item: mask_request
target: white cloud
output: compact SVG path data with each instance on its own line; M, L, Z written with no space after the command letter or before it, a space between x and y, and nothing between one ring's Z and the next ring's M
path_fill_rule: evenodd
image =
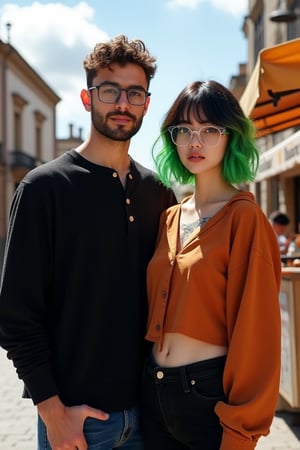
M15 4L7 4L0 8L0 39L7 41L6 28L7 21L11 24L10 37L10 42L22 56L42 77L62 99L57 108L58 128L58 134L65 137L69 131L65 129L61 130L61 123L73 121L75 126L82 126L82 117L87 120L87 114L83 109L79 95L80 91L85 85L85 74L82 64L82 60L98 41L108 39L108 35L94 24L94 9L84 2L80 3L73 7L69 7L60 3L52 3L42 4L37 1L28 6L19 6ZM76 118L80 121L76 125Z
M231 13L232 15L236 15L245 14L247 13L248 1L249 0L211 0L212 5L217 9L218 9Z
M248 2L248 0L168 0L167 6L171 9L185 8L190 9L195 9L202 3L209 3L215 8L228 13L234 15L246 14Z
M203 0L169 0L167 4L167 6L171 9L175 9L183 7L184 8L192 9L196 9L200 3L203 3Z

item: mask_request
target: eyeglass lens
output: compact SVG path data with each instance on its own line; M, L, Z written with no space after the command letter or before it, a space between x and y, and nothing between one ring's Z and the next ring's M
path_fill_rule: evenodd
M210 126L202 127L199 131L194 131L187 127L183 126L179 126L171 128L171 136L172 140L176 145L181 146L188 145L192 140L194 134L197 134L199 141L204 145L208 147L212 147L217 145L219 143L221 135L221 131L218 127Z
M127 99L130 104L138 106L144 105L147 97L147 93L141 89L133 88L126 89L113 85L107 84L103 84L98 87L98 94L99 100L105 103L109 103L111 104L115 103L120 99L122 91L126 92Z

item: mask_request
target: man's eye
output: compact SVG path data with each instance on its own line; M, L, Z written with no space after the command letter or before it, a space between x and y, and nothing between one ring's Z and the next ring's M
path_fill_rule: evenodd
M118 95L118 91L117 89L112 87L110 89L109 87L107 88L102 89L102 92L105 94L114 95Z
M128 92L130 97L140 97L144 94L141 91L137 90L129 90Z

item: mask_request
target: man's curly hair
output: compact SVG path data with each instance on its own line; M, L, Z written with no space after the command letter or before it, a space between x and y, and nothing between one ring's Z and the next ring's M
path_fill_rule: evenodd
M135 39L130 41L125 35L119 35L109 41L105 42L97 43L93 51L83 60L83 65L86 72L87 82L87 86L91 88L93 80L96 75L98 70L104 68L109 68L112 63L116 63L122 66L131 63L138 65L144 70L146 77L148 86L156 71L156 58L150 55L150 54L142 40Z

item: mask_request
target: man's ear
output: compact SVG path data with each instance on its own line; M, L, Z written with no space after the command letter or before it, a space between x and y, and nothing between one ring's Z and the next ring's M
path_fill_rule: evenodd
M89 91L85 89L82 89L80 95L83 105L87 111L90 111L91 109L91 99Z
M144 107L144 111L143 115L145 116L149 107L150 101L150 96L148 96L145 103Z

